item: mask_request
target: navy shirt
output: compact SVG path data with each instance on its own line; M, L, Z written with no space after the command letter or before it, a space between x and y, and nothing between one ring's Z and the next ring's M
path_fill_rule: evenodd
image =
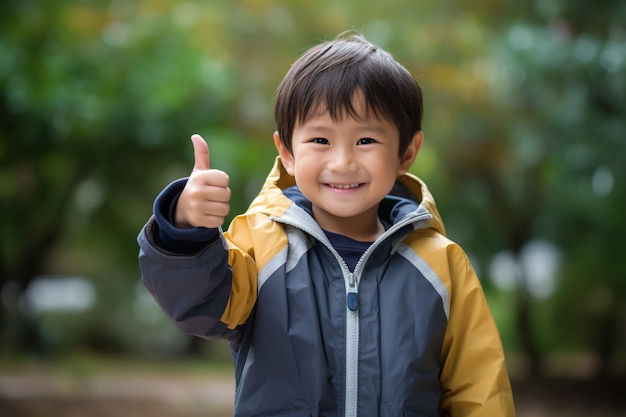
M323 230L332 245L346 263L351 271L353 271L360 258L373 242L364 242L355 240L343 235Z

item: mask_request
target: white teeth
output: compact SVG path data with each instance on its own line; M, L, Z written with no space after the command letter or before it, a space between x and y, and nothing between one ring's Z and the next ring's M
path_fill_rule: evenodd
M329 184L332 188L343 189L357 188L360 185L357 183L353 184L339 185L333 184Z

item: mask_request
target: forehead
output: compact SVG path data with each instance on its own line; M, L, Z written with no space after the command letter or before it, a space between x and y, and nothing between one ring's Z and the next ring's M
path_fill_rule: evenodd
M355 96L350 108L336 109L338 111L333 115L326 106L321 104L316 106L314 110L310 111L308 117L301 122L296 123L295 128L307 133L320 133L332 131L338 128L344 128L349 129L363 133L398 136L399 132L394 122L384 117L367 106L362 96Z

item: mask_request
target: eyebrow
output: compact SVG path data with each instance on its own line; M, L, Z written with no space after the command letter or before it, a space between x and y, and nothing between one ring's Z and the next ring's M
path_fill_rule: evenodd
M380 124L366 124L364 125L360 125L354 130L362 132L368 132L382 134L386 132L386 129ZM320 132L325 133L331 131L333 129L325 125L319 124L321 125L316 124L305 127L303 130L310 133Z

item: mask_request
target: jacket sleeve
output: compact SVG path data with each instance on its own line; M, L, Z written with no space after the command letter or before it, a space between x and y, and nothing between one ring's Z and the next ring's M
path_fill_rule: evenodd
M450 300L450 314L443 346L441 380L443 387L442 409L445 415L452 417L498 416L507 417L515 416L514 403L500 336L479 281L466 255L457 245L453 244L447 248Z
M232 341L239 337L239 325L244 323L248 317L256 298L255 276L256 270L253 259L246 253L230 246L220 229L213 229L178 231L169 224L167 209L178 195L175 191L182 183L175 182L162 192L155 202L155 214L142 229L138 237L139 250L139 263L143 283L169 318L185 332L205 338L226 338ZM233 306L246 306L238 310L239 315L229 314L230 322L223 319L227 312L232 312ZM233 269L237 270L242 282L233 283ZM236 301L230 300L234 288L236 292Z

